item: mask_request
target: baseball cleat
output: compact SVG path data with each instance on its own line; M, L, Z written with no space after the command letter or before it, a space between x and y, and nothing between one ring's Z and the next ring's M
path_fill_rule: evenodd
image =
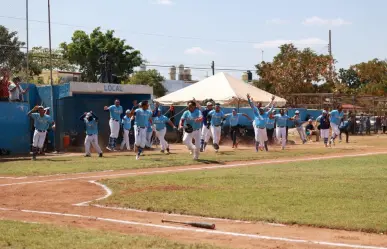
M99 157L103 157L103 153L101 153L100 152Z
M112 151L112 149L108 146L105 148L109 151Z
M87 154L83 157L91 157L91 155Z
M164 153L164 150L160 150L160 153Z
M138 155L136 155L136 160L139 160L140 158L140 156Z

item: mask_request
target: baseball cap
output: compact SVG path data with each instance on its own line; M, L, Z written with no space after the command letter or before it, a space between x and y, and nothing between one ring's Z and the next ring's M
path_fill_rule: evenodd
M44 107L42 106L38 106L38 109L44 109Z
M92 115L89 111L86 115L86 117L91 117Z
M217 103L214 105L219 106L220 106L220 103Z
M129 110L130 109L126 110L125 114L126 112L126 114L132 112Z
M309 119L308 122L312 122L312 119Z
M205 105L209 106L213 105L212 102L207 102L207 104Z
M325 110L322 111L323 114L327 114L327 111Z
M47 107L43 109L46 111L51 109L49 108L51 107Z
M231 110L236 112L237 110L238 109L234 108Z
M299 114L300 113L298 109L297 111L296 109L295 114Z

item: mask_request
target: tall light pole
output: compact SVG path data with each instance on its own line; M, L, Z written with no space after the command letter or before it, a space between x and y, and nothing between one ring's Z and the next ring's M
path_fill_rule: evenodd
M30 0L26 0L26 44L27 48L26 55L26 64L27 78L27 82L28 84L29 76L29 6L28 1Z
M51 36L51 24L50 5L50 0L48 0L48 15L49 33L49 54L50 72L50 76L51 94L51 111L52 109L51 115L54 121L55 121L56 110L54 108L54 95L53 84L52 59L52 55ZM53 136L53 140L54 148L56 148L57 147L55 141L55 132Z
M261 58L262 63L264 60L264 50L261 49L261 54L262 52Z

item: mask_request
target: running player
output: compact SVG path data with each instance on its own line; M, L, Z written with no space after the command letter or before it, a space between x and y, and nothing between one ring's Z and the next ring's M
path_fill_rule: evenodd
M280 114L278 114L274 115L275 120L276 124L276 136L278 140L281 139L282 145L282 150L284 150L286 145L287 140L286 139L286 130L287 122L288 120L292 120L294 119L285 114L285 110L284 109L280 109Z
M131 117L133 116L134 110L133 111L129 110L126 110L125 115L122 120L123 134L123 139L120 147L121 151L123 150L125 145L126 145L127 150L130 151L130 141L129 134L131 127L131 121L132 123Z
M238 146L238 142L236 141L238 129L240 124L240 118L243 116L250 120L251 121L253 121L247 114L243 113L237 113L237 110L234 108L231 113L224 115L227 117L231 117L229 118L230 126L230 133L233 143L232 148L237 148Z
M109 143L107 147L105 148L111 151L115 151L117 139L119 134L120 127L121 117L120 117L123 112L123 109L121 105L120 107L120 101L116 98L114 105L108 106L110 107L105 106L103 110L111 112L110 113L110 117L109 124L111 133L109 139Z
M200 152L206 151L205 150L205 149L209 140L212 135L213 138L213 136L210 129L210 122L207 122L207 117L210 111L211 112L213 110L213 106L212 102L207 102L206 107L206 109L202 111L203 119L203 123L201 133L201 143Z
M175 125L169 120L169 118L161 114L161 110L160 108L157 112L157 116L152 118L153 123L155 127L156 132L156 136L157 136L160 142L161 147L161 151L159 152L164 153L165 149L166 150L168 155L170 153L169 146L165 139L165 135L167 130L166 127L166 123L167 123L176 130L177 129Z
M99 155L99 157L102 157L103 155L102 151L98 143L98 117L91 111L87 113L84 113L80 118L80 120L84 122L86 127L86 135L84 145L85 143L85 157L91 157L90 148L92 145Z
M152 112L148 110L149 106L147 101L142 101L140 105L141 108L135 110L134 114L135 124L135 145L136 145L138 149L137 150L136 160L139 160L141 154L145 147L146 143L146 139L147 125L148 123L152 123Z
M47 131L47 130L51 124L52 125L51 129L55 130L55 123L50 116L45 114L45 111L43 106L36 106L30 111L26 114L34 120L34 125L35 129L33 137L32 152L33 150L32 160L36 160L36 157L39 151L43 149L43 147ZM33 113L37 111L39 112L37 113Z
M315 120L321 124L319 124L320 134L321 138L323 138L325 147L329 147L328 146L329 135L330 123L327 111L325 110L323 110L322 115L319 116L319 117Z
M343 118L344 114L343 110L341 105L339 105L336 110L332 110L329 114L330 121L330 125L332 129L332 135L329 144L330 147L332 144L335 145L335 141L336 137L340 136L340 131L339 126Z
M215 150L215 152L218 152L219 148L219 144L221 136L221 130L225 119L225 115L221 109L220 104L216 102L215 106L215 110L210 111L208 114L207 118L207 122L210 122L210 129L213 136L213 146Z
M298 132L303 143L304 145L307 141L307 138L304 127L303 128L303 123L301 119L299 110L296 110L295 112L295 116L293 118L296 129Z
M202 123L203 117L201 111L197 107L196 101L193 100L188 103L188 110L184 112L181 118L179 125L179 129L184 129L183 143L187 146L188 149L192 152L194 160L198 160L200 151L200 130ZM192 142L193 138L195 141L195 146Z

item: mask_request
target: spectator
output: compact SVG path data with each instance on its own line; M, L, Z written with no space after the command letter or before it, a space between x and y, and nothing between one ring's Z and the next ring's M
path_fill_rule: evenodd
M370 128L371 130L371 124L370 117L368 116L365 123L366 131L366 135L371 135Z
M309 118L308 123L305 128L306 134L309 141L311 141L312 135L315 135L316 137L316 142L320 141L319 140L320 134L319 135L319 130L315 129L314 125L313 127L313 122L311 118L310 120Z
M359 134L362 135L363 135L363 134L365 127L366 120L363 114L362 113L359 119Z
M2 69L1 71L0 86L0 101L8 101L9 99L9 93L8 88L10 84L9 79L10 76L8 71L6 69Z
M382 126L383 134L385 134L387 126L387 113L384 117L383 115L381 122Z
M20 84L21 80L19 77L15 77L14 79L13 77L13 82L10 83L8 87L9 93L9 100L15 102L20 102L23 100L23 96L28 90L28 88L26 88L26 90L23 89Z
M380 131L381 123L381 116L376 116L375 123L375 128L374 133L377 134L378 134L379 129Z
M351 122L347 120L345 116L344 116L339 126L340 132L339 140L341 143L342 139L342 134L343 132L346 136L346 143L349 143L349 130L351 126Z

